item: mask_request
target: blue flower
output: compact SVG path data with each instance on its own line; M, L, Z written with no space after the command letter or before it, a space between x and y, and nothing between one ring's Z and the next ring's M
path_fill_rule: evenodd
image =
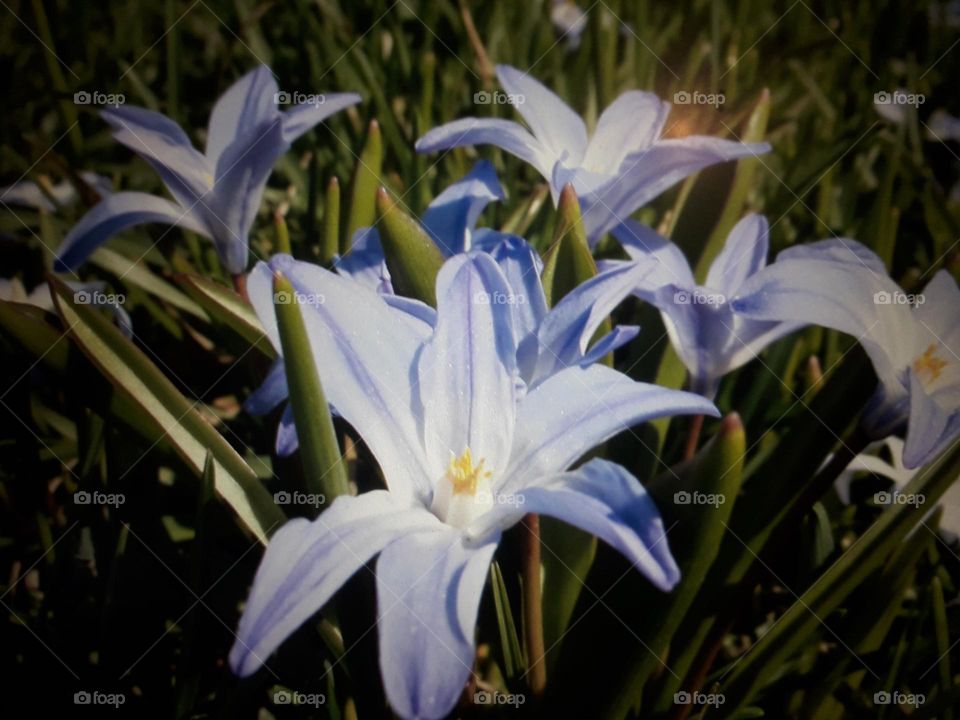
M934 459L960 436L960 300L960 289L947 271L939 270L920 295L908 295L888 276L883 261L867 247L850 239L830 239L788 249L778 254L777 261L748 280L733 303L734 311L750 318L816 324L850 334L860 342L870 358L880 383L861 420L865 430L874 438L883 438L906 426L906 440L903 453L904 466L913 469Z
M721 378L752 359L771 342L797 329L798 324L753 320L734 314L729 302L739 291L742 284L765 265L768 251L768 225L764 216L748 215L738 222L728 235L724 247L711 265L704 285L698 285L686 258L677 246L650 228L630 220L614 229L613 233L630 257L630 261L610 261L602 263L602 267L618 267L640 262L656 261L656 269L643 277L635 290L636 295L659 309L673 347L689 372L691 389L710 398L714 397Z
M580 200L584 221L590 240L594 241L664 191L686 177L710 165L769 151L767 143L746 144L705 136L661 139L671 105L648 92L630 91L621 94L602 114L591 138L581 118L556 95L528 75L512 67L499 64L496 74L510 101L529 126L529 131L517 122L493 118L463 118L431 130L416 143L418 152L430 152L459 146L493 144L534 166L549 183L555 204L563 187L571 182Z
M233 84L216 103L210 116L205 153L196 150L181 127L162 114L139 107L119 106L102 111L102 117L112 126L114 138L142 157L153 167L176 202L140 192L122 192L108 196L80 220L63 241L56 264L57 271L69 271L81 264L96 247L112 235L134 225L154 222L180 226L212 240L225 268L234 275L245 271L248 258L248 236L273 166L297 138L330 115L361 100L355 93L319 96L311 103L296 105L283 113L278 107L281 95L270 69L261 65Z
M480 300L513 291L499 267L486 253L474 252L447 260L437 279L438 310L434 329L425 334L399 322L379 294L319 267L280 256L253 269L249 285L251 300L273 343L279 345L273 302L272 272L282 272L299 292L323 295L326 302L301 306L316 363L329 399L363 439L383 470L388 489L338 498L316 520L292 519L272 538L257 573L230 656L230 664L240 675L251 675L290 634L326 604L345 581L376 555L380 665L389 702L401 717L441 718L453 708L472 671L475 653L474 630L481 593L502 532L529 511L555 517L593 533L614 547L663 591L674 587L679 575L654 504L635 478L617 464L594 459L576 470L568 469L592 448L627 427L657 417L686 413L717 413L710 402L699 396L640 383L602 365L566 368L531 390L519 377L513 313L507 305Z
M553 309L548 309L540 277L544 266L535 249L518 236L475 226L480 213L490 201L504 197L492 165L481 160L468 175L442 192L425 211L421 224L446 256L471 248L489 254L503 270L511 290L510 295L490 297L490 303L505 304L512 313L519 371L524 382L531 388L565 367L591 365L634 338L640 330L635 326L619 326L590 346L594 333L613 310L656 264L640 263L602 273L569 292ZM376 228L364 228L357 231L351 251L337 261L336 268L339 274L380 293L383 300L395 311L396 321L433 328L436 320L435 311L424 303L394 294ZM254 415L267 414L287 400L288 392L282 358L277 360L264 382L245 402L244 409ZM298 441L291 408L287 407L280 420L275 449L283 457L297 450Z

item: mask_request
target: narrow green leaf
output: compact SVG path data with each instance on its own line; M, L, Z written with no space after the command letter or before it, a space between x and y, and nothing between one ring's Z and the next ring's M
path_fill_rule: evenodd
M339 253L340 213L341 194L339 182L337 177L331 177L326 190L323 221L323 236L321 252L321 260L325 263L331 262L333 257Z
M336 497L348 493L346 466L341 455L328 404L323 391L297 295L289 281L278 273L274 275L274 301L291 404L293 411L307 486L311 491L322 494L328 503Z
M199 303L214 320L227 326L263 354L272 359L276 355L272 345L266 335L262 325L250 305L239 296L235 291L208 278L192 275L180 275L177 280L190 296Z
M378 227L386 261L394 287L401 294L418 299L432 306L436 307L436 277L444 261L443 255L418 222L404 212L388 194L385 188L381 187L377 194Z
M111 383L117 393L124 396L145 416L165 431L165 439L189 467L199 476L202 472L207 452L212 453L216 461L216 488L250 531L262 542L283 523L285 517L253 472L232 447L173 385L107 318L90 306L73 304L73 291L58 279L52 279L51 284L58 312L71 337L89 359Z
M494 561L490 568L492 588L502 650L507 678L516 677L525 664L520 642L512 612L507 591L498 562Z
M376 120L371 120L365 144L357 162L351 184L348 204L347 219L340 245L341 254L346 254L351 246L354 233L360 228L373 226L376 216L376 192L382 182L381 178L383 157L383 146L380 128Z
M114 275L123 282L138 287L175 307L209 323L210 317L199 304L154 273L143 262L130 260L129 258L101 245L90 257L91 262Z
M681 571L681 582L671 593L664 593L646 585L637 605L644 608L641 619L632 629L643 644L632 642L629 656L619 658L609 669L614 684L609 690L599 694L607 703L604 717L623 718L633 706L638 706L641 692L650 675L659 668L673 635L701 587L717 555L742 482L746 442L744 427L738 415L732 414L724 418L717 433L691 461L656 478L647 487L662 515L665 527L669 529L669 545Z
M288 226L287 225L284 216L279 212L274 213L274 221L276 236L276 253L292 254L292 250Z
M562 190L557 209L558 219L551 245L546 255L542 281L548 305L554 305L565 295L586 280L597 274L597 268L588 243L578 200L572 185L567 184ZM609 332L609 325L597 331L601 333Z
M933 576L931 583L931 590L937 653L940 691L943 695L949 693L953 686L950 657L950 650L952 646L949 633L949 627L942 583L939 577ZM946 720L953 720L954 716L952 709L945 709L942 717Z

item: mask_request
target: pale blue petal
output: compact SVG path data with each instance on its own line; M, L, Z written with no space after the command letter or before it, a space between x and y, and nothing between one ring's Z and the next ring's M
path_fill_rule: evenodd
M597 536L622 554L659 589L669 592L680 579L680 571L670 551L663 522L652 499L637 479L621 466L602 459L593 459L575 471L539 478L524 486L515 489L509 499L469 527L468 534L484 537L493 529L505 529L515 524L525 513L536 513L556 518Z
M538 253L526 240L515 235L488 230L481 230L475 236L474 247L491 255L500 267L513 290L514 329L518 347L537 329L548 311L546 300L541 280L543 264Z
M881 276L886 275L887 271L883 260L873 251L858 241L847 238L831 238L793 246L780 252L777 257L777 261L804 259L829 261L863 267Z
M323 102L298 104L283 113L283 137L286 142L291 143L319 123L336 113L361 101L361 97L354 93L338 93L323 95Z
M914 334L915 324L909 305L877 301L900 291L899 286L884 273L880 273L858 262L842 262L809 258L780 260L779 256L777 261L755 274L745 282L732 305L735 312L748 318L820 325L849 334L859 341L869 355L882 384L891 389L902 385L900 371L911 363L916 345Z
M619 304L632 293L653 266L653 262L637 262L624 264L597 275L578 286L562 298L543 320L537 333L539 355L531 383L534 385L565 367L581 364L591 339L602 323Z
M954 407L949 410L942 407L935 398L928 394L917 374L911 368L909 372L910 392L910 415L903 455L903 465L910 470L929 463L960 437L960 408Z
M334 268L340 275L347 277L373 290L377 290L390 282L390 276L387 268L378 230L373 227L359 228L353 235L350 251L346 254L335 259Z
M634 381L621 373L601 365L593 365L585 368L573 367L562 370L539 385L525 396L518 410L509 477L503 491L516 491L536 478L564 471L588 451L625 429L652 419L683 414L703 414L715 417L719 414L712 402L698 395Z
M711 165L744 157L759 155L771 150L767 143L746 144L711 137L693 136L681 139L660 140L647 149L633 153L623 161L615 182L581 198L585 226L592 241L627 219L637 210L681 180Z
M443 265L437 279L438 312L435 333L420 357L418 366L419 388L424 415L423 441L432 478L440 480L452 457L460 456L468 447L476 461L483 457L487 469L495 474L504 470L508 460L513 429L517 387L516 351L510 306L500 299L509 296L511 289L498 266L490 256L480 252L452 257Z
M434 199L421 218L422 226L446 256L470 250L471 234L483 209L491 202L502 200L505 196L492 163L483 160L476 163L473 169L460 180L449 186Z
M195 149L182 128L169 118L157 112L134 106L120 106L101 111L101 116L113 127L113 137L146 160L153 167L175 199L186 208L190 208L211 189L214 181L211 163Z
M599 173L616 173L627 155L645 149L659 139L670 110L670 104L658 98L655 93L640 91L627 91L615 99L603 112L600 117L583 159L583 167Z
M385 548L380 555L376 568L380 665L387 698L394 711L401 717L434 720L448 716L464 690L473 669L475 653L474 635L478 609L491 561L499 539L499 533L483 539L483 544L466 546L461 532L447 528L436 532L410 534Z
M580 365L585 366L598 362L605 356L633 340L640 332L640 326L631 326L621 325L616 327L594 343L580 361Z
M263 415L269 413L288 397L288 390L283 359L278 357L273 363L264 381L246 400L243 406L245 411L253 415Z
M424 341L428 340L432 334L436 323L437 313L434 308L419 300L402 296L381 292L380 296L388 306L397 311L399 320L407 323L411 331Z
M496 65L497 78L506 92L519 98L514 108L524 119L544 148L557 160L563 160L573 165L580 164L588 145L586 128L581 117L556 95L528 73L506 65Z
M693 273L685 256L678 246L649 227L629 218L623 223L613 228L612 233L621 244L627 254L632 260L637 261L653 258L657 260L657 266L645 277L644 287L649 290L655 290L659 287L671 284L686 288L692 288L695 283Z
M947 270L939 270L922 291L923 302L917 306L914 314L917 321L927 330L949 348L948 357L952 354L954 360L960 357L960 297L960 288Z
M206 237L211 237L209 229L192 213L166 199L139 192L123 192L108 196L86 213L69 232L60 246L54 268L56 272L66 272L74 269L84 262L96 248L114 234L136 225L148 223L161 223L178 226Z
M280 111L277 102L278 85L268 66L260 65L236 81L215 103L208 123L206 148L205 153L211 165L215 167L224 149L239 137L248 134L252 129L277 117Z
M257 572L238 628L236 641L228 657L233 671L244 677L253 674L280 645L301 625L325 605L337 590L359 569L386 546L410 533L437 527L440 522L426 510L404 506L389 491L372 491L356 497L340 496L316 520L295 519L288 522L271 538Z
M267 181L275 163L288 147L282 136L282 124L278 117L268 124L259 126L226 147L217 162L215 190L206 202L201 203L208 219L221 260L229 273L236 274L246 271L248 256L248 235L260 205Z
M537 139L521 125L517 122L493 118L462 118L432 129L416 142L415 149L419 152L424 153L464 146L492 144L532 165L547 179L551 177L554 159Z
M295 422L292 405L288 404L282 415L278 426L275 444L275 450L278 456L283 457L287 457L296 452L299 446L299 442Z
M250 273L248 290L251 302L274 347L279 347L272 283L272 270L283 273L308 303L301 306L321 381L328 400L364 440L379 463L392 493L407 499L417 496L429 498L430 489L420 437L420 419L414 410L413 385L414 360L421 348L421 339L407 323L398 321L395 310L386 305L377 293L310 263L296 261L286 254L272 257L270 266L259 262Z
M762 215L748 214L733 227L727 237L723 248L711 264L706 281L706 286L732 298L747 278L766 265L769 242L769 227L767 219Z

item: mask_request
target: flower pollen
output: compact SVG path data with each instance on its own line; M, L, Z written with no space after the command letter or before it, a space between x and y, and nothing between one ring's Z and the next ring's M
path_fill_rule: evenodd
M931 343L922 355L916 358L913 365L914 370L923 382L927 384L938 379L942 371L948 364L948 363L936 354L936 345Z
M472 496L476 494L479 480L491 477L492 472L484 470L484 458L480 459L479 463L474 465L470 449L466 448L460 456L452 458L446 471L445 476L452 486L453 495L465 495Z

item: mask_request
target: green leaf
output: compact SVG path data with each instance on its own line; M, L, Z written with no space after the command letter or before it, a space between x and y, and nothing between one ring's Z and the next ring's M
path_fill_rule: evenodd
M525 666L521 645L517 631L501 569L498 562L494 561L490 568L492 588L502 651L507 678L514 678Z
M551 245L546 255L542 281L548 305L556 305L559 300L581 283L597 274L597 268L588 243L578 200L572 186L568 184L562 190L557 208L558 218ZM597 331L602 334L609 332L609 321L605 327Z
M282 348L290 399L296 425L300 452L308 488L323 495L326 503L348 492L346 467L341 455L328 404L323 391L300 306L291 282L278 273L274 275L274 303Z
M196 405L180 394L170 381L111 322L90 306L73 304L73 291L58 279L51 279L51 287L57 308L70 336L89 359L111 383L116 391L134 405L145 418L164 431L166 441L198 476L202 474L207 452L212 454L216 462L216 490L235 511L245 526L262 542L285 521L285 517L254 473L231 446L197 411Z
M746 448L746 435L739 415L732 414L724 418L717 433L692 460L656 478L647 487L661 513L672 553L680 568L681 582L671 593L664 593L646 584L636 606L644 608L640 621L631 628L640 641L630 642L630 652L617 656L617 662L608 667L613 686L597 695L606 699L605 717L623 718L633 706L638 706L641 692L651 674L658 669L676 630L701 587L716 557L741 486Z
M756 173L761 161L755 157L746 157L738 161L730 191L720 217L702 252L695 269L695 277L698 283L704 283L710 266L722 249L730 231L740 218L749 193L754 188ZM770 112L770 92L765 88L749 118L741 140L747 143L760 142L764 139Z
M340 215L341 193L338 179L334 175L328 183L325 197L323 223L323 238L321 252L321 261L325 262L331 262L333 257L339 252Z
M205 321L210 321L209 316L199 304L151 271L144 263L132 260L106 247L101 246L90 257L91 262L114 275L124 283L136 286L179 309Z
M436 277L444 261L444 256L417 221L404 212L388 194L385 188L381 187L377 194L378 223L384 254L393 285L399 294L418 299L432 306L436 307Z
M743 658L731 668L723 689L729 705L734 708L749 702L760 687L769 680L770 674L802 644L816 634L818 626L855 589L896 550L908 532L918 524L960 474L960 448L956 448L942 460L921 472L903 489L902 494L914 497L918 502L891 505L835 563L789 608Z
M272 360L276 355L275 350L266 335L262 325L250 305L233 290L210 279L194 275L180 275L177 279L186 292L200 304L214 320L227 326L263 354Z
M365 145L357 161L353 178L351 183L346 223L340 245L341 254L346 254L351 246L354 233L361 228L373 226L376 216L376 200L377 190L382 182L381 178L383 155L383 144L379 125L376 120L371 120Z

